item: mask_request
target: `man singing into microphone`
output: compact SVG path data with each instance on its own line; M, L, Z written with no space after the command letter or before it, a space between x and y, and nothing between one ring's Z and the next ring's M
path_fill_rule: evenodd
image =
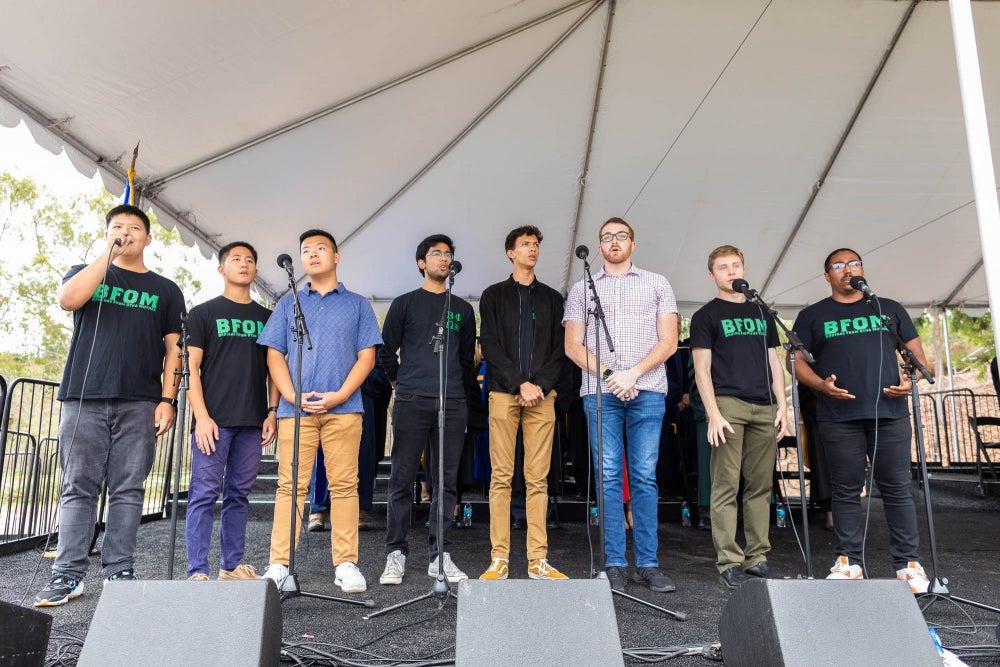
M428 576L437 577L439 573L438 552L443 551L444 575L451 584L469 578L450 558L451 523L457 496L457 479L468 415L467 396L478 394L474 361L476 326L474 310L467 301L452 295L448 312L443 314L446 301L447 282L453 274L454 244L449 236L437 234L425 238L417 247L415 257L418 270L424 279L421 287L394 299L385 317L382 334L384 341L379 358L396 391L392 420L394 438L391 456L391 473L387 494L386 564L379 582L384 585L402 584L408 552L407 536L412 502L411 490L424 448L429 451L428 475L433 485L430 518ZM446 369L443 447L443 479L438 479L439 461L439 359L435 338L442 315L445 339L440 343ZM438 503L443 503L443 545L437 542Z
M860 496L865 484L866 461L872 464L874 480L882 496L886 521L889 527L889 548L897 578L907 581L914 594L926 593L929 582L918 560L919 533L910 482L911 428L907 397L912 387L908 376L897 365L896 342L884 329L891 326L922 365L927 362L911 318L899 303L885 298L873 300L881 319L865 301L865 294L851 286L851 280L864 277L860 254L845 247L831 252L824 262L824 275L831 288L831 296L802 310L793 327L817 361L815 367L808 366L799 352L795 371L799 382L817 392L817 418L824 438L833 491L832 503L837 559L827 579L860 579L864 577L863 518Z
M562 327L563 299L559 293L536 279L535 274L543 233L535 226L523 226L510 231L505 240L505 250L514 267L508 280L489 286L483 293L480 304L482 350L488 366L490 453L492 472L489 490L490 510L491 565L479 578L485 580L507 579L510 545L510 521L511 481L514 473L516 436L519 426L523 429L526 499L528 577L534 579L564 579L568 578L549 564L546 519L548 496L547 478L551 459L555 421L555 388L565 359Z
M366 592L368 584L357 566L359 538L358 459L361 438L363 409L360 387L375 365L376 349L381 343L377 320L369 301L346 288L336 275L340 257L333 235L323 230L309 230L300 235L300 260L310 281L297 291L313 348L303 344L300 349L295 339L294 295L282 297L257 341L266 348L269 373L281 396L278 407L278 487L276 492L269 565L263 577L274 581L280 591L288 573L292 483L296 483L297 503L305 499L317 450L322 444L329 486L332 560L335 567L335 584L345 593ZM298 479L293 481L291 463L293 455L296 409L301 411L299 440ZM298 348L302 354L302 379L293 377L291 369L298 367ZM301 405L295 405L296 385L301 380ZM293 535L297 545L300 530Z
M34 597L35 606L59 606L84 593L83 579L89 567L88 552L97 519L98 500L105 480L108 487L106 534L101 552L103 576L108 580L135 580L134 554L144 495L143 483L153 463L156 438L169 430L174 420L177 389L175 373L180 367L177 345L185 303L178 285L146 268L143 251L152 242L149 217L139 208L122 204L107 212L106 248L88 265L72 266L58 292L59 306L73 312L74 332L57 399L63 402L59 430L59 452L63 478L61 486L58 548L49 583Z
M582 279L574 285L567 300L564 318L566 355L583 370L581 393L588 422L593 461L598 456L596 395L599 381L602 394L602 460L604 477L599 486L603 495L606 575L613 590L624 591L627 577L626 544L623 502L623 470L626 458L634 524L634 550L638 581L661 593L676 590L673 581L659 569L656 468L667 386L664 362L677 350L677 301L666 277L637 268L630 259L635 245L633 228L621 218L612 217L601 225L598 235L604 266L593 278L614 347L613 353L605 343L603 327L587 326L592 303L589 288ZM595 358L595 334L601 336L600 359Z
M718 288L717 296L694 314L691 321L691 343L696 381L708 420L707 438L713 448L711 458L711 525L721 584L730 589L738 588L752 577L770 578L766 556L770 548L768 533L775 444L785 433L786 410L784 372L777 355L779 340L773 319L764 308L747 300L748 287L744 279L744 255L737 247L724 245L713 250L708 257L709 276ZM737 543L738 497L741 475L743 479L743 526L746 547Z

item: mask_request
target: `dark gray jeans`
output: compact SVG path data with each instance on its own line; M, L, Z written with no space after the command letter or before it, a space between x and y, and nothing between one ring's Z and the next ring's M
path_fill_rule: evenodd
M59 432L59 447L63 478L61 490L58 549L52 573L82 579L89 566L88 552L97 519L97 505L104 481L108 484L107 526L102 548L103 577L134 567L134 554L144 495L143 483L152 466L155 443L154 413L157 402L108 399L63 402Z

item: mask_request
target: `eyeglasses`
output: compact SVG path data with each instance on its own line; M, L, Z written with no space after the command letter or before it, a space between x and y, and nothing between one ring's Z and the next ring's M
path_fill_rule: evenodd
M851 270L857 270L862 268L862 260L852 260L847 262L841 261L831 263L827 270L842 271L848 266Z
M611 233L606 233L601 235L599 239L601 243L609 243L613 240L624 241L629 240L631 237L630 232L626 231L621 231L613 234Z
M449 260L453 260L453 253L446 251L436 250L431 250L428 254L428 256L437 259L443 257Z

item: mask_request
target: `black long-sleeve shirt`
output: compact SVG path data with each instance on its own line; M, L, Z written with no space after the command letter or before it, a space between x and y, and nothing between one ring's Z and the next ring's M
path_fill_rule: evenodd
M436 294L421 288L395 298L384 320L382 334L384 344L379 350L379 358L390 380L396 381L396 392L436 398L439 392L439 361L431 342L444 307L445 293ZM445 328L448 346L446 377L447 397L452 398L465 398L469 393L477 391L474 364L476 323L474 310L468 302L452 295Z

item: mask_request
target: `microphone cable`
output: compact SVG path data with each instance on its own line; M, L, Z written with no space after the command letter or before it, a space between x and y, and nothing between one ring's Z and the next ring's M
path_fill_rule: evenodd
M65 460L69 460L77 435L80 422L87 381L89 377L95 347L100 324L103 305L103 300L98 300L92 337L80 389L79 406L66 452ZM54 530L49 530L30 579L18 604L22 606L33 587L43 559L49 548ZM61 479L58 502L49 511L47 524L55 528L56 515L61 505L62 489L63 482ZM98 291L107 286L107 278L113 259L109 250L108 257ZM72 378L73 366L72 359L68 359L67 364L71 370L66 383L72 387ZM60 451L64 443L59 442Z
M885 359L885 339L883 333L878 331L879 350L878 379L875 390L874 411L874 441L869 462L869 473L866 480L867 492L865 507L865 516L862 537L861 559L864 578L869 578L866 563L866 554L867 540L871 517L875 472L876 459L878 451L879 437L879 405L882 394L883 375ZM883 313L880 301L873 295L873 300L876 306L881 326L888 327L888 323Z

